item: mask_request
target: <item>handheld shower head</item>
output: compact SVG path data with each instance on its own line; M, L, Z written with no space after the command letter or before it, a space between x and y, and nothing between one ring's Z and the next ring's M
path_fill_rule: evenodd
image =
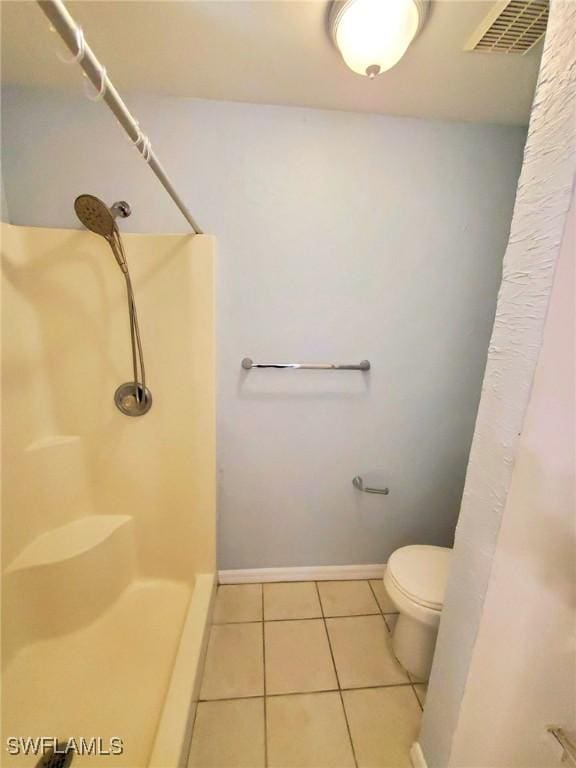
M81 194L74 202L74 207L76 214L83 225L92 232L105 238L109 244L120 268L125 275L128 271L126 260L124 255L119 232L115 219L119 214L123 217L130 215L130 206L122 201L114 204L111 209L98 198L89 194Z
M88 194L82 194L75 199L74 203L74 207L76 214L83 225L88 229L94 233L102 236L107 239L111 238L117 229L114 217L111 210L100 200L95 196Z
M152 397L146 385L143 354L133 289L120 234L115 218L119 216L125 218L131 214L130 206L124 201L117 202L110 208L98 198L89 194L81 194L74 202L74 209L81 223L92 232L103 237L108 243L124 275L127 291L134 380L121 385L116 391L115 402L120 411L126 415L133 416L143 415L151 408Z

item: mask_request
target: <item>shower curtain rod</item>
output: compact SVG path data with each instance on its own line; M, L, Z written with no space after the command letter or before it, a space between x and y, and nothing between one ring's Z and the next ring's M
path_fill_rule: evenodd
M37 0L39 6L72 54L96 89L101 99L106 103L152 170L190 225L195 234L202 234L201 230L184 203L174 188L154 152L147 137L142 132L114 86L107 76L106 71L84 39L82 31L66 8L62 0Z

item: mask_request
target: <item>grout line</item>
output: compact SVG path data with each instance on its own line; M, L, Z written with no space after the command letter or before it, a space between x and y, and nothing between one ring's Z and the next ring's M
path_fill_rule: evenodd
M379 608L380 614L382 617L389 635L392 636L392 630L391 630L386 617L394 615L399 615L398 612L384 612L378 600L377 596L373 587L369 579L368 584Z
M413 691L416 698L421 711L424 711L424 707L420 700L420 699L416 690L416 685L421 684L427 684L424 682L413 679L413 677L409 672L408 675L411 685Z
M352 614L336 615L297 617L277 619L265 619L264 623L275 623L291 621L309 621L320 620L324 618L329 619L339 619L356 618L376 616L382 615L385 619L387 615L398 615L395 613L383 614L380 610L374 613ZM244 624L253 624L262 623L262 620L247 620L243 621L214 622L214 626L226 626Z
M328 644L329 649L337 684L337 687L340 692L341 688L338 672L336 665L333 651L331 643L323 607L317 581L315 583L316 589L318 594L322 615L322 620Z
M369 586L380 609L380 612L384 621L389 637L391 642L392 631L390 627L386 618L387 615L398 615L398 613L392 614L385 614L379 602L374 589L371 584L369 579L368 582ZM415 690L412 679L410 675L406 670L407 675L413 692L416 697L419 707L423 712L423 708L421 705Z
M318 582L316 580L315 584L321 609L323 622L332 661L336 677L338 688L338 692L341 703L352 753L355 768L358 768L358 762L353 741L350 727L342 693L339 677L327 625L321 598Z
M211 619L207 637L202 674L202 675L197 688L197 698L195 704L194 715L191 726L190 733L190 738L185 763L187 767L190 760L192 749L196 723L198 716L198 712L201 701L201 692L206 670L206 664L212 631L214 624ZM214 594L213 610L215 607L218 587L217 587Z
M243 696L234 696L217 698L205 699L199 699L199 703L209 703L222 702L242 700L248 700L259 699L264 698L263 694L250 694Z
M267 698L275 698L287 696L309 695L339 692L338 688L324 689L302 691L292 691L277 693L272 693L268 692L266 695ZM391 688L410 687L412 683L397 683L395 684L381 684L369 686L359 686L342 689L342 692L380 689L383 688ZM201 699L198 701L202 703L219 702L241 700L249 700L263 698L262 694L254 694L252 695L219 698L217 699Z
M304 621L321 620L323 615L319 614L315 616L304 616L300 617L296 616L287 618L265 619L267 623L274 623L290 621Z
M361 686L356 686L342 689L344 692L349 691L366 690L370 690L384 688L391 688L408 687L411 683L395 683L393 684L380 684Z
M381 606L374 589L372 585L368 579L368 584L370 589L377 604L379 609L379 611L383 618L387 629L390 634L390 630L387 622L386 621L386 616Z
M368 585L375 600L381 614L384 615L382 608L370 580L368 580Z
M413 683L411 683L411 687L413 692L415 696L419 707L422 712L423 712L423 708L424 710L422 703L421 703L417 693L415 687Z
M391 639L392 634L395 628L391 626L388 620L390 617L395 616L399 617L399 614L382 614L385 623L389 633Z
M213 626L234 626L242 624L258 624L263 623L262 619L256 619L252 620L248 620L230 621L214 622Z
M378 600L377 596L373 587L370 580L368 580L368 584L379 607L380 611L389 635L391 636L392 632L386 618L387 615L398 615L397 612L393 613L385 614ZM423 708L415 688L414 683L410 674L408 672L408 677L410 682L409 684L416 699L419 707L422 712Z
M260 585L261 591L262 619L262 638L263 660L263 686L264 692L263 705L264 709L263 713L264 717L264 764L265 768L268 768L268 744L267 721L267 698L266 675L266 656L264 610L264 595L263 584Z
M326 613L324 616L325 619L335 619L356 618L376 616L380 616L381 614L380 609L371 613L347 614L327 615Z
M323 689L312 690L294 691L289 691L277 693L269 693L268 696L270 698L275 698L287 696L310 695L316 694L335 693L339 690L336 686L335 688Z
M184 764L187 767L191 757L194 735L194 734L200 701L199 698L196 702L193 720L190 731L190 738L187 752ZM202 682L200 680L200 685Z
M335 692L341 689L343 692L361 690L369 690L381 688L390 688L407 687L411 685L410 683L396 683L394 684L380 684L361 686L357 686L339 689L340 688L325 689L306 691L295 691L283 693L269 693L268 697L274 697L290 695L300 695L320 693L326 693Z

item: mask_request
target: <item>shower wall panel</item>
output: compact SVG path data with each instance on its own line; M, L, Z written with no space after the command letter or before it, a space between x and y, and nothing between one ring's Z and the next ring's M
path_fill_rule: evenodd
M4 597L8 623L13 629L8 648L90 622L133 579L168 579L193 584L195 574L215 570L215 473L213 287L214 240L209 237L125 235L124 239L135 291L147 368L147 380L154 399L150 413L134 419L123 415L114 407L115 387L132 378L128 319L124 281L105 242L88 232L2 226L3 360L3 568L6 575ZM25 591L32 591L35 600L62 601L62 610L41 623L16 607L27 603ZM65 596L55 594L61 581L70 586ZM11 621L11 611L19 612L20 620ZM73 617L63 625L61 616Z

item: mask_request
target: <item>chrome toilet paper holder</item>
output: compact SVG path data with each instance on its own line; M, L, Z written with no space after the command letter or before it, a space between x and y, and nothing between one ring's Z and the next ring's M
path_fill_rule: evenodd
M389 487L379 488L365 486L363 480L362 476L355 476L352 481L353 486L358 490L363 492L384 495L389 495Z

